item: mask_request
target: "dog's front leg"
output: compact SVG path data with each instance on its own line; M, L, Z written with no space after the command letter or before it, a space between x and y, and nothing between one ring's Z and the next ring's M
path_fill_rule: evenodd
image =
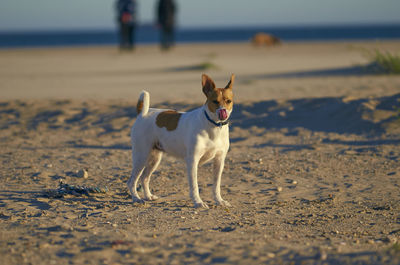
M194 203L194 206L197 208L201 207L205 208L209 208L207 204L203 202L201 198L200 198L198 185L197 174L199 160L200 159L192 155L190 155L185 159L186 161L188 174L189 190L190 196Z
M224 163L226 155L226 153L224 152L218 152L215 157L214 160L214 182L213 187L214 199L217 205L220 205L230 207L230 203L222 199L220 192L221 178L224 167Z

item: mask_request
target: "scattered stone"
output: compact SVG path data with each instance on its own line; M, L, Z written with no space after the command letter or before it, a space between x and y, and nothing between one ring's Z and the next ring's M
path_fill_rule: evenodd
M345 150L344 153L348 155L356 155L359 153L357 151L353 150L349 149L351 150Z
M291 184L296 185L299 183L295 180L292 180Z
M218 229L222 232L231 232L235 230L236 230L236 228L231 226L228 226L224 228L220 228Z
M398 242L398 238L394 235L389 235L382 241L389 243L396 243Z
M87 179L88 177L88 172L84 169L80 169L77 173L77 177Z
M278 185L277 190L278 192L282 192L283 188L279 186Z
M39 247L41 249L49 248L50 246L50 244L46 243L42 243L44 244L40 244Z
M120 240L116 240L111 242L111 246L112 248L116 248L120 246L128 246L132 245L132 242L128 241Z
M319 259L323 261L326 260L328 255L327 254L325 251L321 251L319 254Z
M275 253L269 252L267 254L266 252L266 256L269 258L274 258L276 256Z
M57 174L53 173L55 172L43 171L42 172L38 172L38 175L41 177L48 178Z
M85 195L89 196L91 192L92 193L107 193L109 188L105 187L91 187L67 184L61 181L58 188L55 190L47 190L44 194L45 197L52 198L63 198L66 194L78 196L83 195Z
M67 231L73 231L74 229L70 224L66 223L62 223L60 226L61 229Z

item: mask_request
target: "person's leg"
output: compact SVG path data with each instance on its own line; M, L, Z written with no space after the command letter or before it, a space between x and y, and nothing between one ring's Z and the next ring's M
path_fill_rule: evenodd
M136 35L136 29L135 25L132 25L130 28L130 45L131 49L134 49L136 44L136 37L135 39Z
M123 49L124 45L124 25L123 23L119 23L119 43L120 49Z
M132 26L130 25L126 25L126 48L127 50L131 50L132 48Z
M163 50L167 50L171 48L174 44L174 35L173 28L169 27L164 27L162 30L161 43L161 47Z
M168 30L168 48L170 48L175 45L174 32L173 26L172 28L171 26Z
M165 27L162 27L161 32L160 41L161 49L164 50L168 49L168 33Z
M121 45L121 49L129 49L130 47L130 29L129 25L122 23L120 24L122 24L121 29L122 27L121 33L122 31L121 38L122 38Z

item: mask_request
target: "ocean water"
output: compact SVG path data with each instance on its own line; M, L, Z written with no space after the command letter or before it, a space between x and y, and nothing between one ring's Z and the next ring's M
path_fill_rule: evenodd
M205 42L241 42L248 41L255 33L264 32L272 34L280 38L285 42L302 41L330 41L353 40L371 40L400 39L400 24L393 25L351 25L329 26L300 26L274 27L212 28L178 29L176 32L176 43ZM0 48L20 48L37 47L70 46L105 45L116 45L118 41L118 35L116 30L101 30L67 31L62 31L13 32L0 32ZM158 43L159 39L159 32L154 28L150 26L143 26L137 28L136 35L136 43L141 44L149 44Z

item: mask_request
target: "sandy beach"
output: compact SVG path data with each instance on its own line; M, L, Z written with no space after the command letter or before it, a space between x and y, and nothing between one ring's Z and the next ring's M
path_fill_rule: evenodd
M188 44L178 46L169 53L161 52L157 46L139 46L134 53L121 53L114 47L94 47L0 50L0 258L3 264L308 264L400 264L400 76L372 73L367 66L369 61L364 51L378 49L399 53L400 41L366 42L288 43L275 47L253 47L247 43ZM129 130L135 120L137 96L144 89L150 92L152 106L188 111L205 103L201 88L201 73L209 74L219 86L225 86L232 72L236 74L235 103L230 128L231 145L222 178L222 196L234 206L230 208L213 206L211 165L205 165L199 169L200 194L211 209L194 209L188 195L188 184L184 162L166 155L152 178L152 191L161 199L141 205L132 205L126 186L131 168Z

